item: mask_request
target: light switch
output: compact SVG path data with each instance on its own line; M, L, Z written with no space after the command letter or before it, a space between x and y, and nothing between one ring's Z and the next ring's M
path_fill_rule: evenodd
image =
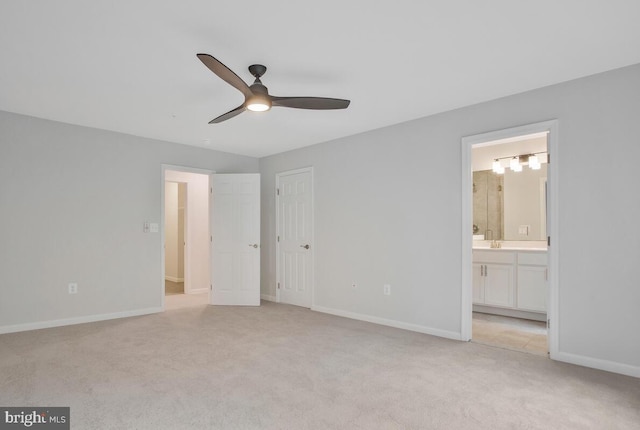
M518 233L521 235L527 235L528 237L530 226L528 225L521 225L520 224Z
M150 223L150 231L151 233L155 233L159 232L159 224L157 223Z

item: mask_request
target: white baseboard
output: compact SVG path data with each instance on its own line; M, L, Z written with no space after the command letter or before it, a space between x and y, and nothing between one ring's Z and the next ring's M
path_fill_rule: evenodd
M262 300L273 302L277 302L276 296L269 295L265 294L261 294L261 296L260 296Z
M547 322L547 314L545 313L526 311L511 309L501 308L489 306L473 304L473 312L477 312L511 317L518 318L527 319L536 321Z
M183 282L184 282L184 278L180 278L169 276L165 276L165 280L178 283Z
M564 362L616 373L630 376L640 378L640 367L621 363L574 354L563 352L559 352L551 357L553 359Z
M438 329L394 320L387 319L361 314L340 310L333 309L320 306L312 306L311 310L334 315L367 322L393 327L440 337L456 340L462 340L461 333Z
M207 293L209 290L209 288L208 288L204 287L206 288L192 289L187 293L185 294L200 294Z
M31 323L18 324L14 325L0 326L0 334L19 332L56 327L79 324L100 321L144 315L162 312L164 311L161 307L153 307L155 308L150 308L128 311L106 314L93 315L80 317L69 318Z

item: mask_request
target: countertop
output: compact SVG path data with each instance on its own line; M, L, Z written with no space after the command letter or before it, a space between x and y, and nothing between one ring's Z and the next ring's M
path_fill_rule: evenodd
M484 250L493 251L519 251L542 252L546 252L548 248L539 248L517 247L511 247L507 246L507 247L496 248L484 247L479 247L475 246L471 249L476 250L481 250L486 251Z

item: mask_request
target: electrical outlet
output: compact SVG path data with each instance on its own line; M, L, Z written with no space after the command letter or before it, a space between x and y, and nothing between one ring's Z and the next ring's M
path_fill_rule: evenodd
M69 283L68 286L68 293L71 294L77 294L78 290L78 284L76 283Z
M390 295L391 293L391 285L389 284L384 284L383 291L385 296L386 295Z

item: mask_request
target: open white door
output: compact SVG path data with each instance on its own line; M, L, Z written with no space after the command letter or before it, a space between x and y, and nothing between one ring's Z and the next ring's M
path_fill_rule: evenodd
M237 305L260 306L260 174L211 174L212 191L211 214L212 250L211 254L212 282L211 305Z

